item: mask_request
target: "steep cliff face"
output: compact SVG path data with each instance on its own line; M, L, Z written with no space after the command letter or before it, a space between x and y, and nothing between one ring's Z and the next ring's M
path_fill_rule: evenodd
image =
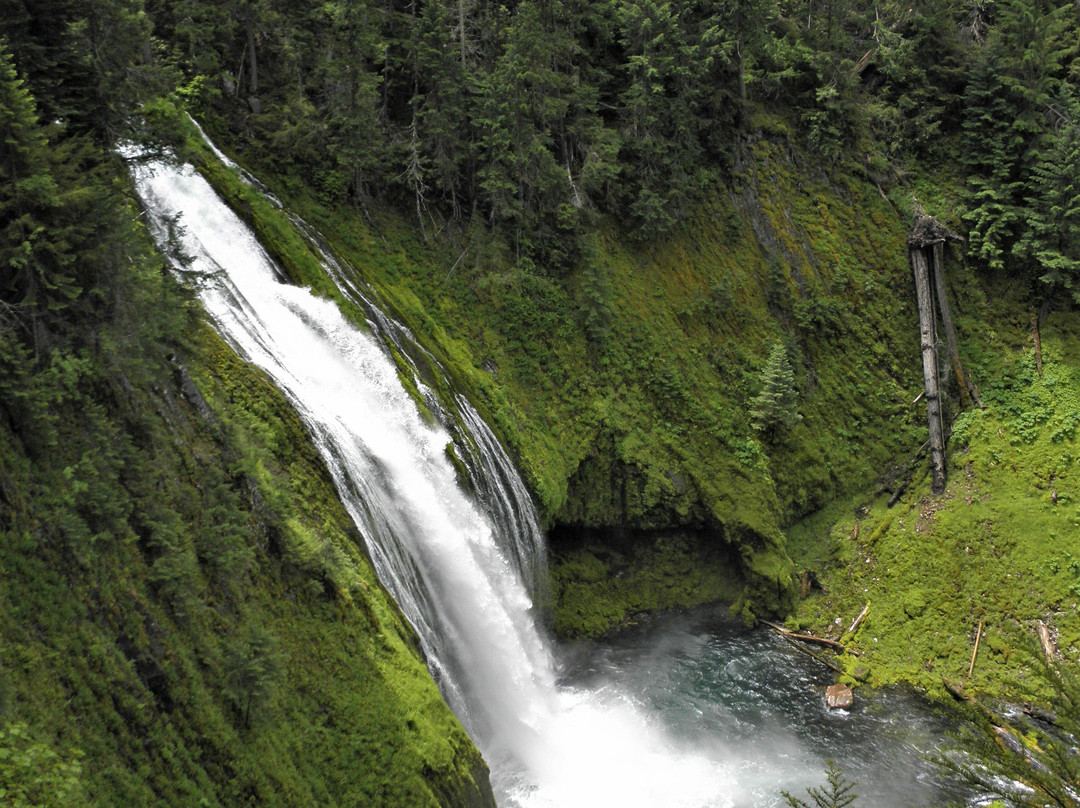
M674 605L715 597L718 588L751 613L784 613L793 606L794 572L780 528L841 495L886 476L918 447L919 418L910 405L919 384L914 304L907 271L904 217L874 184L844 171L825 172L793 147L780 125L750 141L734 183L718 187L667 240L642 245L627 238L613 222L599 225L575 271L556 276L515 263L503 244L481 227L443 233L424 242L410 223L377 211L372 220L317 204L297 183L282 179L280 189L375 286L475 396L518 458L551 532L557 584L561 559L607 571L596 582L614 590L639 552L656 560L657 538L676 531L693 538L680 548L739 586L678 587L655 602ZM566 634L595 633L606 626L590 619L588 630L565 613L555 621ZM770 378L769 357L778 351L787 370L784 379ZM626 603L606 625L616 624L636 608ZM605 563L607 549L622 554L614 567ZM579 585L572 596L564 590L563 606L583 596Z
M101 344L36 373L28 364L25 377L6 372L0 403L0 612L0 667L1 775L8 788L28 788L31 798L58 805L362 805L494 806L485 764L439 694L418 652L413 632L381 586L304 430L280 394L203 326L181 313L182 326L112 354L117 338L140 331L133 321L100 323ZM159 271L143 277L139 320L159 320L152 312L196 310Z

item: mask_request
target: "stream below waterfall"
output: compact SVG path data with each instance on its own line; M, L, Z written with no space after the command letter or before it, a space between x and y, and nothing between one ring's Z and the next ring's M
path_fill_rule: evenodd
M543 540L527 491L495 437L463 398L441 426L425 423L399 381L399 370L387 355L386 340L412 339L405 327L373 313L365 330L344 319L336 305L289 284L251 232L192 168L154 160L132 168L159 244L181 246L187 257L181 270L219 332L240 354L263 369L291 400L326 463L342 501L363 535L378 574L416 630L442 693L487 759L496 796L502 808L742 808L782 805L782 789L803 797L805 786L823 783L825 759L835 757L863 796L857 808L913 808L940 804L950 792L921 756L941 741L943 722L923 701L895 692L863 693L851 714L826 713L820 692L828 681L823 671L763 631L747 632L711 610L657 618L608 642L554 648L537 624L531 594L533 580L543 577ZM463 491L444 449L452 439L471 469L480 500ZM326 256L328 274L340 281L346 271ZM354 297L361 290L343 285L342 293Z
M921 808L970 799L970 792L945 778L928 758L945 743L954 724L926 699L901 688L856 690L856 703L850 711L829 711L824 704L824 689L835 680L832 673L814 660L797 652L774 633L764 628L749 629L727 615L723 607L705 607L685 613L654 616L608 640L565 645L560 652L563 671L559 686L604 702L632 704L648 723L660 728L672 746L702 760L724 760L731 787L726 804L736 808L762 808L785 805L782 790L809 802L805 788L824 785L826 761L834 759L847 780L855 782L856 808Z

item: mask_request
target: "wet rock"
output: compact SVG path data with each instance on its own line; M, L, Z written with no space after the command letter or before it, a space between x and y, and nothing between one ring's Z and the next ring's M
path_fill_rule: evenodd
M838 683L828 687L825 696L826 704L829 709L848 709L852 707L854 699L852 689L846 684Z

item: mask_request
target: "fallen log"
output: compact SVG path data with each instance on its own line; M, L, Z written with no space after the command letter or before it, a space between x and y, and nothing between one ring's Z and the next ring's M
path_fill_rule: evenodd
M917 303L920 325L920 340L931 459L932 491L935 496L944 493L946 472L944 449L945 444L939 385L939 376L936 350L937 334L930 280L930 272L926 252L915 243L913 235L909 240L911 244L910 259L915 281Z
M1036 631L1042 652L1047 662L1053 662L1056 655L1056 649L1050 633L1049 628L1041 619L1036 622Z
M762 619L762 623L772 628L784 637L829 647L843 653L848 653L855 656L860 656L857 652L847 649L842 643L831 639L808 634L804 634L790 631L782 626Z
M953 365L961 395L962 403L967 399L980 409L985 409L976 386L970 377L965 373L960 357L957 337L946 292L944 260L944 241L933 243L933 260L932 273L934 280L938 306L946 336L949 353Z
M844 672L839 666L822 656L800 645L794 641L789 633L781 633L780 636L799 652L806 654L820 662L830 669L837 673L843 674Z

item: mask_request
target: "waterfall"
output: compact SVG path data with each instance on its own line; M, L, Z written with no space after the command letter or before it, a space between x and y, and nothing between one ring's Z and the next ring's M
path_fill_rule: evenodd
M348 322L335 304L287 283L252 233L192 168L159 161L134 162L132 171L160 244L178 243L191 261L182 268L215 326L239 354L265 371L295 407L328 467L342 501L363 536L379 576L419 634L429 666L444 695L488 761L499 804L525 808L731 806L736 804L735 766L726 750L694 750L666 735L634 701L614 687L574 689L559 685L555 659L534 614L533 580L544 578L542 537L526 490L496 438L466 399L456 398L457 417L445 426L428 425L403 387L385 346L388 341L407 353L422 351L407 330L380 311L374 296L328 253L302 221L293 221L322 253L328 274L367 312L367 331ZM462 488L444 451L452 431L463 431L456 444L473 477L474 496Z

